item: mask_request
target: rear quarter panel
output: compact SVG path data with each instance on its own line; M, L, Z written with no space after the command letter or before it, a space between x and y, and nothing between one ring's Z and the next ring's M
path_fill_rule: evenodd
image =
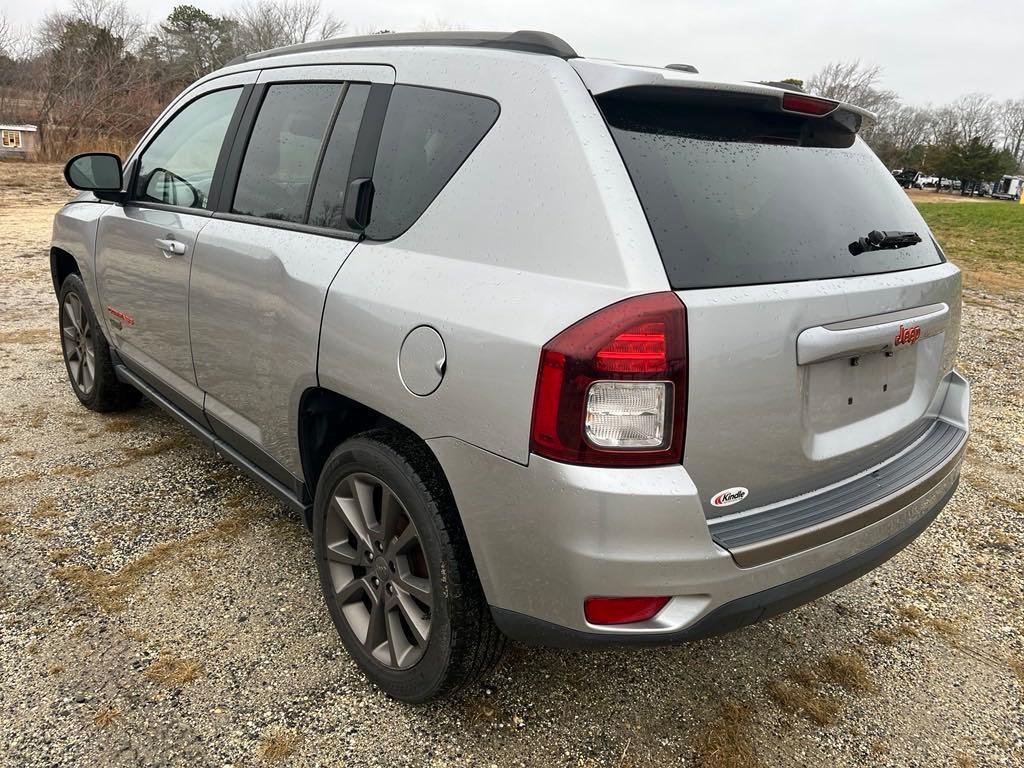
M526 464L534 389L541 346L567 326L598 309L630 295L668 289L666 276L629 178L596 106L575 72L564 60L483 50L469 54L440 50L428 57L393 48L397 82L478 93L496 99L502 108L497 122L419 220L395 241L358 244L332 284L325 308L318 368L320 384L360 401L403 423L424 438L450 435ZM404 337L419 324L432 325L446 344L447 371L439 390L424 399L407 392L398 374L398 356Z

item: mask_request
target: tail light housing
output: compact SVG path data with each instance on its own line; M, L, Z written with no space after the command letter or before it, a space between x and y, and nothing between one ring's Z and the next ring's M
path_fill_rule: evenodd
M641 295L613 304L577 322L545 344L542 350L535 395L530 451L545 458L568 463L597 466L655 466L680 462L684 440L687 385L687 347L685 306L673 292Z

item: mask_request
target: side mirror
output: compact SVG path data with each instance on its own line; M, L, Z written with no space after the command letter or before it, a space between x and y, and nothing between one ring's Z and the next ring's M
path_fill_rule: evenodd
M101 200L122 201L123 172L121 160L117 155L106 153L84 153L76 156L67 162L64 169L64 176L69 186L75 189L92 192Z

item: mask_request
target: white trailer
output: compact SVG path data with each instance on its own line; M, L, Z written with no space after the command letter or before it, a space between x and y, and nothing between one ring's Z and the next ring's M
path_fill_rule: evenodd
M991 196L995 198L1010 200L1020 200L1024 186L1024 176L1018 176L1004 175L999 181L994 183Z

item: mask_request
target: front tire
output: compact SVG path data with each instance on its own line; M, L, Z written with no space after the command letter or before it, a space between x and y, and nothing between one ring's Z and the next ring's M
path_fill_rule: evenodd
M506 641L492 621L449 487L428 448L417 440L392 430L375 430L347 440L330 455L319 479L314 507L313 530L315 557L328 610L347 650L370 680L394 698L417 704L474 682L492 669L499 659Z
M137 404L141 394L128 384L118 380L114 371L109 347L89 302L83 281L77 274L70 274L62 283L58 298L59 308L58 322L61 336L61 348L70 383L75 394L83 405L93 411L108 412L125 410Z

